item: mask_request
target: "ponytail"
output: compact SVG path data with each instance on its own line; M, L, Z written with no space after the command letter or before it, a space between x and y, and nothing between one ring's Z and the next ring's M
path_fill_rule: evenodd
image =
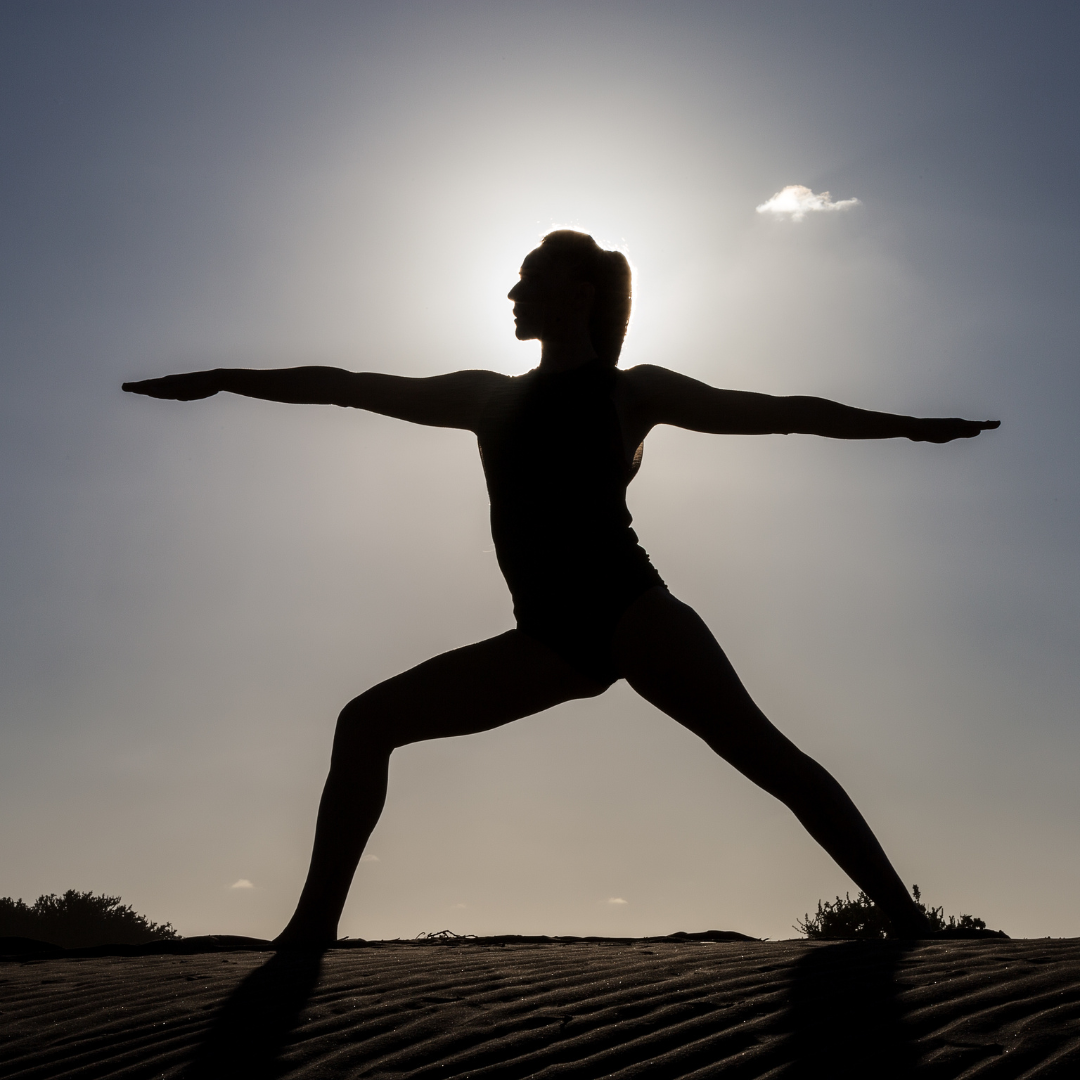
M589 334L594 349L602 362L613 367L617 365L629 321L631 305L631 273L628 261L620 252L602 249L590 235L570 230L558 230L545 235L540 247L564 263L574 278L591 284L596 292L589 322Z

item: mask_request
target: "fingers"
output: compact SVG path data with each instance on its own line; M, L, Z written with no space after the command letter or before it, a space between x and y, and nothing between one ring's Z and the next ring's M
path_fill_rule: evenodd
M1000 427L1000 421L994 420L987 420L983 421L960 421L965 427L965 432L961 437L971 438L975 437L985 430L992 430Z
M161 399L183 400L186 396L183 391L182 387L177 386L169 376L164 378L144 380L134 382L124 383L122 389L128 392Z
M214 372L193 372L152 379L122 383L123 391L161 399L190 401L205 398L216 394L220 388L215 383Z
M962 438L973 438L985 430L992 430L1000 426L1000 421L973 421L960 418L925 418L918 420L914 433L909 437L914 441L924 441L940 444Z
M126 392L151 396L152 392L148 385L157 380L141 380L143 381L125 382L122 385L122 390Z
M165 379L153 379L134 382L124 383L121 388L127 392L161 399L184 400L188 397L178 388L172 385Z

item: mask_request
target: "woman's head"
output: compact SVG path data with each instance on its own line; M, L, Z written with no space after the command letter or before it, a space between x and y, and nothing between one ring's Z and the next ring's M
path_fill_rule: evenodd
M612 366L617 364L628 324L631 304L631 276L629 264L620 252L603 250L590 235L570 230L557 230L546 235L537 249L529 254L523 264L523 286L526 274L550 279L550 284L542 290L552 296L586 296L588 332L594 350L601 361ZM517 304L526 301L525 290L517 286L509 296ZM528 336L543 336L529 329ZM572 298L562 302L573 305Z

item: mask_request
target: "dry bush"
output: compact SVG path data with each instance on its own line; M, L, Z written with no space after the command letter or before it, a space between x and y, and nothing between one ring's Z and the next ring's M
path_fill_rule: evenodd
M812 940L865 939L883 939L890 935L891 923L863 891L853 901L848 893L842 900L838 895L834 902L819 901L816 914L812 917L807 914L794 927ZM913 897L916 904L926 916L933 931L944 930L982 930L987 927L983 920L966 914L944 918L942 907L929 908L922 902L919 886L913 885Z
M135 912L130 905L123 905L118 897L69 890L61 896L53 894L40 896L31 907L21 899L0 898L0 937L24 937L46 942L66 948L75 948L117 944L142 944L153 940L174 939L180 937L170 923L158 924Z

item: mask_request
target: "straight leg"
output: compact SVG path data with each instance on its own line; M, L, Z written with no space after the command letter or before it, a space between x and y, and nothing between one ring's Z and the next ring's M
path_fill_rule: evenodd
M697 614L661 587L643 594L626 613L616 632L615 651L623 674L635 691L703 739L713 750L759 786L785 803L809 832L857 884L885 911L899 934L916 936L927 931L926 922L866 821L837 781L818 763L799 750L764 715L750 697L715 638Z

